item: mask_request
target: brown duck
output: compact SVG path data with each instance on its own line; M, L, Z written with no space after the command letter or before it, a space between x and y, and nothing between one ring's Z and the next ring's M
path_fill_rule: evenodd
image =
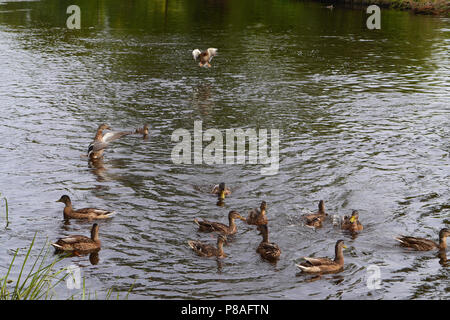
M113 131L103 134L103 130L112 130L107 124L101 124L98 128L93 142L89 145L88 150L88 156L90 160L95 160L101 158L103 155L104 150L109 144L111 142L118 139L123 136L128 135L133 133L132 131L120 132L115 132Z
M281 250L278 245L274 243L270 243L268 237L268 227L265 223L265 225L259 225L257 228L260 232L263 238L262 242L259 245L256 251L260 254L262 258L272 262L278 260L281 254Z
M323 222L325 219L327 215L325 211L324 202L323 200L320 200L318 206L318 210L317 212L313 214L305 215L306 223L306 225L317 228L321 227Z
M141 128L136 129L134 133L137 134L142 134L144 140L148 138L149 132L149 128L148 124L143 124L145 125Z
M439 243L434 242L434 241L423 238L419 238L408 236L400 236L394 239L400 242L401 246L414 249L418 251L428 251L437 249L440 250L446 250L447 246L447 242L446 240L447 236L450 236L450 230L446 228L442 228L439 233Z
M52 243L52 246L58 251L63 251L72 252L76 254L89 253L87 252L98 251L101 247L101 243L99 239L99 227L97 224L93 224L91 231L91 238L81 235L76 235L70 236L63 238L58 239L55 243Z
M76 210L73 209L70 197L64 194L60 199L55 202L61 202L65 204L65 207L63 211L64 219L71 219L69 218L78 219L86 219L90 220L97 219L105 219L109 217L114 214L114 211L110 211L94 208L84 208Z
M359 232L363 230L363 227L359 220L359 214L357 210L353 210L352 213L351 217L345 216L344 217L343 222L341 226L341 229L350 231L351 233L355 233Z
M344 264L344 259L342 250L346 247L343 240L337 240L335 247L335 256L334 260L328 258L324 258L304 257L305 263L297 264L296 266L306 273L321 273L319 274L328 273L333 273L342 271Z
M237 227L235 223L235 219L239 219L245 221L245 219L236 211L230 211L228 215L229 224L228 226L222 223L216 222L211 222L206 220L200 221L198 219L194 219L194 221L199 227L199 231L208 232L217 232L225 235L229 235L233 234L237 232Z
M214 256L219 258L223 258L227 257L223 250L223 244L226 240L226 237L222 235L219 235L217 241L217 247L215 247L209 244L204 243L200 241L194 241L192 240L188 241L188 245L200 256L205 257L212 257Z
M267 205L265 201L262 201L259 209L257 208L250 210L246 220L247 224L252 225L264 225L268 223L267 217L266 214Z

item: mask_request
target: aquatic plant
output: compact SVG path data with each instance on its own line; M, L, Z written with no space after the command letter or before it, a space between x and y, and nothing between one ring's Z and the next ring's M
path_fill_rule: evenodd
M48 245L43 246L39 253L32 263L31 267L25 277L24 271L28 264L31 253L35 242L36 234L35 234L22 263L19 274L16 280L10 280L10 274L19 252L19 248L15 250L12 260L8 268L6 275L0 278L0 300L28 300L51 299L53 296L53 288L65 279L67 275L64 268L56 271L54 266L65 257L60 255L48 263L48 258L50 250Z
M35 243L36 233L26 253L23 263L19 265L20 271L18 277L14 280L10 279L10 275L19 252L19 248L15 250L5 276L0 277L0 300L50 300L57 297L54 288L64 281L70 273L69 267L55 268L56 264L66 258L67 254L61 255L57 255L50 260L50 256L52 249L48 242L42 247L33 262L30 262L31 253ZM96 290L93 295L86 289L85 282L85 278L83 277L83 285L81 293L72 295L67 299L74 299L89 300L92 298L98 299ZM110 299L114 292L114 288L110 288L106 293L106 299ZM133 283L123 299L127 299L135 283ZM120 292L117 292L116 299L120 299ZM23 273L26 268L31 268L28 272Z

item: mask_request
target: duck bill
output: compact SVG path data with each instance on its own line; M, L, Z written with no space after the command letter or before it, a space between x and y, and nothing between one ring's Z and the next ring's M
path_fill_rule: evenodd
M356 217L354 216L352 216L349 221L351 222L349 223L352 223L356 221Z
M219 192L219 200L224 200L225 198L225 190L224 192L223 190Z

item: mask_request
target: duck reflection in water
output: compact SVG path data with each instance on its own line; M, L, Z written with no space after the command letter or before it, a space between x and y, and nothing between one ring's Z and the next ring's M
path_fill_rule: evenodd
M201 114L206 115L208 115L213 109L215 105L213 101L211 99L211 86L210 82L205 84L201 84L194 88L194 93L192 101L193 105L199 110Z

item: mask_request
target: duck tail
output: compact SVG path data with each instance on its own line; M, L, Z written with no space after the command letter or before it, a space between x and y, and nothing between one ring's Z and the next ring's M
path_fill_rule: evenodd
M300 264L297 264L295 265L303 271L307 270L309 268L307 267L306 267Z
M194 249L195 248L194 241L190 240L187 242L190 248Z
M107 212L105 215L105 217L109 217L115 214L115 211L110 211L112 212Z
M403 239L403 236L399 236L397 237L393 238L401 243L405 243Z

